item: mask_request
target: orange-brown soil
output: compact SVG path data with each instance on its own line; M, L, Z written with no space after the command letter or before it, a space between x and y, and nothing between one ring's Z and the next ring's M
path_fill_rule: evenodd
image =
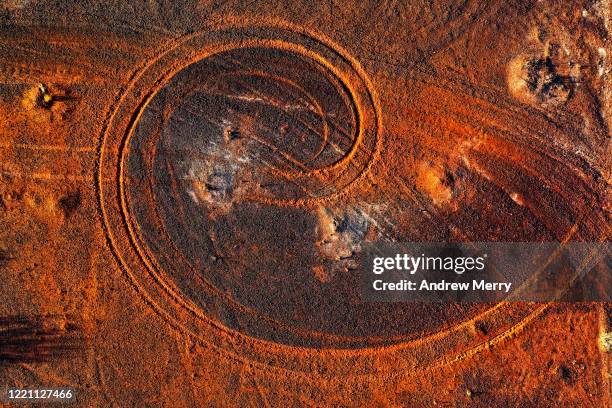
M0 2L0 392L7 387L74 387L79 406L363 406L602 407L610 405L610 304L591 302L468 304L367 303L361 302L353 269L363 243L373 241L553 241L608 242L610 230L610 1L441 0L425 1L230 1L86 2L12 0Z

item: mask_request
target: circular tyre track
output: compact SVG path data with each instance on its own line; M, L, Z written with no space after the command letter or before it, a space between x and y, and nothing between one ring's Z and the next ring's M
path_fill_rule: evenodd
M344 310L307 275L276 276L270 269L298 271L303 259L278 258L277 253L313 257L312 249L299 236L313 229L312 208L342 201L343 196L363 180L380 153L381 117L373 88L360 64L341 48L322 37L285 24L221 27L180 38L174 45L150 61L132 79L110 114L100 149L98 188L106 235L117 259L139 293L172 326L239 359L292 372L324 372L345 376L368 375L384 369L412 372L466 357L517 331L546 307L532 304L497 304L479 314L418 337L394 329L388 320L377 325L375 311L356 322L343 316ZM282 306L302 300L304 304L300 314L284 313ZM474 327L486 327L485 334ZM329 301L330 307L316 305Z

